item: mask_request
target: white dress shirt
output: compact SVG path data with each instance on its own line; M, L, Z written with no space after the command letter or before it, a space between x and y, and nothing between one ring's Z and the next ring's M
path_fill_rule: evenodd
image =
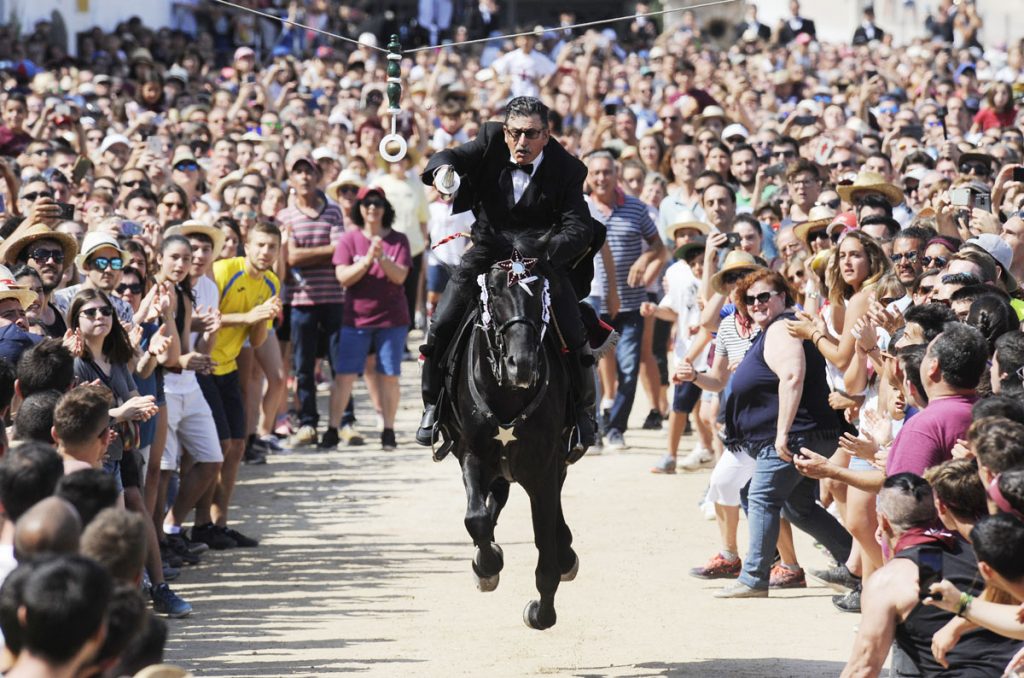
M529 185L533 175L536 173L543 158L543 150L531 163L533 166L533 174L528 174L523 170L516 169L511 171L511 176L513 187L514 205L519 202L526 189ZM510 158L510 162L515 163L515 160Z

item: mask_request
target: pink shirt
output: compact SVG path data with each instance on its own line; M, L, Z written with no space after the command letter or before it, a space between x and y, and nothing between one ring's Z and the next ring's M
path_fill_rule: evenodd
M410 325L410 320L404 287L389 281L379 261L374 263L362 278L346 290L343 321L344 326L363 328L390 328ZM369 250L371 241L361 230L346 231L339 240L333 259L333 264L346 266L361 261ZM411 268L411 254L409 242L405 235L391 229L382 239L383 252L401 267Z
M886 471L887 477L907 471L923 477L925 470L952 458L951 451L957 440L965 437L972 420L971 412L975 397L953 396L931 401L926 407L907 421L895 438L888 457Z

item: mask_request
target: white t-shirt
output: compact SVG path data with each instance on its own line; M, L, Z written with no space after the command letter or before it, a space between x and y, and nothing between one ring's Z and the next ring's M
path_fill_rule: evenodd
M520 49L516 49L495 60L490 67L498 74L511 77L511 93L513 97L524 96L538 97L541 92L537 81L555 72L556 68L555 63L546 56L534 50L527 54Z
M677 359L684 358L692 346L696 334L691 334L691 328L700 326L701 312L699 304L699 292L700 280L695 277L689 265L682 261L678 261L670 266L664 276L666 292L658 306L672 309L677 315L675 332L674 353ZM694 362L694 367L699 370L707 367L707 349Z
M469 211L451 215L451 205L436 200L428 206L430 217L428 223L429 235L431 246L435 245L445 238L460 232L469 233L475 220L473 213ZM442 245L437 249L426 249L428 265L444 265L455 266L459 264L469 241L464 238L456 238Z
M184 370L179 374L167 371L164 377L164 392L179 395L187 395L200 389L194 371ZM211 279L205 276L200 278L193 288L195 299L193 306L193 311L199 307L219 307L219 292L216 283ZM191 332L189 349L194 350L195 344L199 336L199 332Z

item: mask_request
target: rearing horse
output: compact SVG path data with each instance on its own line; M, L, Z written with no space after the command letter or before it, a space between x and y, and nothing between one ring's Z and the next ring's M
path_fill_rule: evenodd
M566 452L570 430L569 378L563 365L559 341L550 308L550 286L556 282L543 274L546 267L531 251L543 252L543 243L510 243L500 240L504 246L478 245L466 256L493 264L474 279L480 293L473 327L456 363L452 388L452 420L444 428L447 438L455 442L455 455L460 461L467 498L465 525L477 548L472 567L480 591L492 591L497 587L504 555L494 540L494 530L499 513L507 500L510 482L518 482L530 497L538 559L535 582L541 598L530 602L524 612L524 622L533 629L547 629L556 623L554 596L560 581L573 580L580 564L571 546L572 535L563 518L560 494L566 475Z

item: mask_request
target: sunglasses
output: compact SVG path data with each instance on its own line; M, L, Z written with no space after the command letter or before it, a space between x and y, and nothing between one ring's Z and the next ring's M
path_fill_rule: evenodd
M659 120L669 122L674 122L680 120L680 116L678 115L673 115L671 116L661 116Z
M918 255L916 251L909 252L896 254L895 253L890 255L890 260L894 263L901 263L899 262L905 260L909 263L916 261Z
M932 293L934 289L934 285L922 285L918 287L917 293L927 295Z
M970 162L968 163L964 163L960 165L960 173L965 174L973 174L977 176L983 176L988 177L991 173L991 169L986 163L980 163Z
M100 316L105 317L111 317L113 314L113 309L109 306L102 306L100 307L94 307L80 310L80 315L93 320Z
M385 202L378 198L371 198L363 201L361 204L364 207L369 208L373 207L383 209L385 206Z
M37 248L29 253L29 258L37 262L42 263L52 259L55 263L60 264L64 261L64 251L59 249L54 250L42 248Z
M247 198L240 198L236 201L241 204L254 205L258 205L260 202L259 197L254 196Z
M819 201L814 204L817 206L824 206L828 207L832 209L839 209L841 202L841 198L837 198L829 201Z
M91 260L90 267L99 271L105 271L108 267L114 271L118 271L122 269L123 265L123 260L119 257L110 258L104 257L98 257Z
M934 257L924 256L921 261L925 268L943 268L948 262L948 258L939 256Z
M143 187L149 187L150 185L149 181L144 179L137 179L139 180L125 181L121 182L120 185L128 188L133 189Z
M339 192L340 194L344 194L349 195L358 193L358 187L349 185L340 187Z
M182 162L174 166L174 169L180 171L196 171L199 167L197 163L193 162Z
M768 291L770 292L765 292L755 295L744 295L744 301L747 306L753 306L755 303L763 305L768 303L770 299L780 294L780 291Z
M126 292L130 292L133 294L141 294L144 289L143 283L122 283L116 287L116 291L122 295Z
M184 203L177 201L167 202L169 201L164 201L160 204L168 208L172 208L183 209L184 207Z
M772 157L792 158L796 158L796 152L792 150L787 150L783 151L776 151L772 153Z
M505 127L505 132L511 139L518 140L521 136L525 136L529 140L535 140L543 133L544 129L516 129Z
M36 200L41 197L50 198L50 199L54 198L54 193L50 191L39 191L26 193L22 196L22 199L30 202L34 202Z

